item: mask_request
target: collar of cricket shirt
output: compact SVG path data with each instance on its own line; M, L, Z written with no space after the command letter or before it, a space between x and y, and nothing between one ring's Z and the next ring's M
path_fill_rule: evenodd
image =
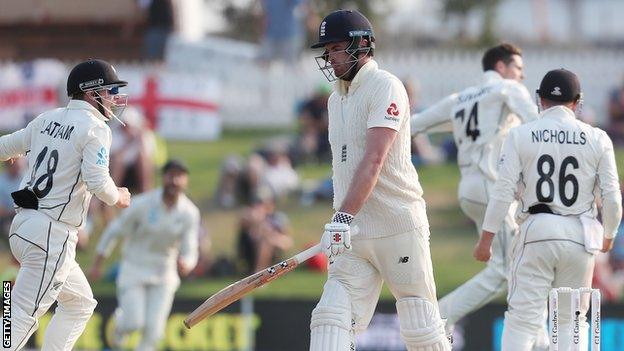
M574 111L565 106L559 105L548 108L541 113L541 117L557 118L561 118L576 119L576 115Z
M348 92L352 92L351 93L359 87L373 71L377 70L378 66L376 62L371 58L367 63L362 66L353 79L349 82L341 80L338 80L336 84L338 93L341 95L347 95Z
M483 73L483 82L489 82L494 81L503 80L503 78L499 73L494 70L489 70Z
M66 107L69 109L83 110L87 110L90 112L99 119L105 122L109 121L100 113L100 111L87 102L83 100L71 99Z

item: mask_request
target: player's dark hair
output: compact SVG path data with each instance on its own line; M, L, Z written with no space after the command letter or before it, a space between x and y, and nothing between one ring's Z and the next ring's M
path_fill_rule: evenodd
M73 96L69 97L73 100L85 100L85 92L78 92L71 95Z
M501 43L501 44L491 48L486 51L482 59L482 63L483 71L494 70L495 66L498 61L503 61L507 66L512 60L513 55L523 56L520 48L512 44L508 43Z

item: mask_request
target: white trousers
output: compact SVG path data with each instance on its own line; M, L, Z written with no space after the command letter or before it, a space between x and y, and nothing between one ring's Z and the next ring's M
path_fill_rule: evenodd
M447 330L452 330L455 323L460 319L498 297L503 296L507 289L507 281L508 259L513 235L518 230L512 215L514 211L510 210L499 233L497 233L492 244L492 256L486 267L472 278L442 298L439 302L441 317L447 319ZM488 199L488 185L484 176L476 174L463 176L459 188L459 200L461 209L474 223L480 236Z
M96 305L91 289L85 276L75 260L75 251L77 240L76 228L54 220L49 217L34 210L21 210L13 220L9 238L11 250L20 266L12 292L11 309L11 346L8 350L18 350L24 347L29 338L38 329L38 320L56 300L58 305L46 331L42 350L71 350L74 344L83 331Z
M427 299L437 307L437 298L429 245L429 230L426 226L420 229L388 237L378 238L354 238L352 242L353 249L338 256L335 262L329 266L328 280L335 279L345 288L350 298L352 307L353 327L356 333L365 330L372 317L378 300L384 280L396 299L407 297L419 297Z
M530 351L534 345L536 332L543 327L546 319L549 292L552 287L570 287L574 288L591 286L594 263L594 256L586 252L583 245L582 226L578 218L544 214L531 215L521 226L520 233L514 240L509 282L508 309L505 315L502 344L502 349L506 351ZM572 317L570 311L570 294L561 294L559 302L559 350L563 351L570 350L571 335L570 328ZM585 314L589 304L589 295L583 295L581 302L581 350L587 350L587 326Z
M117 293L119 306L115 314L116 330L116 335L127 335L135 331L142 331L142 338L136 349L141 351L156 350L165 330L166 324L172 305L175 293L179 284L161 283L159 284L138 284L119 287Z

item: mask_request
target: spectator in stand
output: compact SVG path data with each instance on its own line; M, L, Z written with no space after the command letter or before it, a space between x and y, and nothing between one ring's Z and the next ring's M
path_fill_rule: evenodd
M242 263L244 273L248 273L255 272L268 266L278 259L282 251L289 249L293 245L293 241L289 234L288 225L288 218L281 212L276 211L275 200L269 188L260 187L252 200L252 205L244 209L240 219L238 245L239 257Z
M9 229L13 218L15 214L14 203L11 193L18 190L26 168L25 158L20 157L4 163L5 170L0 175L0 230L2 233L2 242L6 243L6 239L8 239Z
M623 83L612 91L609 97L608 109L609 117L609 123L606 130L614 144L623 145L624 143L624 78Z
M303 102L299 110L300 135L295 145L296 162L304 162L313 159L320 162L329 162L331 156L328 135L328 125L327 102L331 92L331 87L325 84L318 86L314 94L310 99Z
M279 138L270 140L262 147L254 152L246 162L238 155L231 155L225 158L222 164L215 199L217 205L223 208L231 208L241 204L251 204L260 188L268 188L276 198L284 198L299 188L299 176L292 166L291 161L287 154L288 142Z
M126 125L116 124L113 130L113 143L111 147L111 177L118 183L127 188L134 194L142 193L153 188L153 175L155 168L153 159L156 149L154 137L152 133L145 127L145 120L142 114L136 108L127 108L123 116L123 120Z
M218 206L222 208L231 208L237 205L240 199L239 186L239 180L243 173L244 167L244 160L238 155L228 155L223 161L220 168L220 173L218 183L215 194L215 201Z
M289 64L294 64L299 58L305 39L305 21L310 11L306 0L262 0L261 3L263 12L262 21L262 38L260 58L264 63L269 63L274 60L281 60Z
M144 58L150 60L163 61L167 42L170 36L175 29L174 8L172 0L138 0L139 5L146 13L146 17L147 27L144 38Z
M269 146L264 150L265 162L261 175L260 182L260 186L266 186L272 191L275 197L279 199L284 198L297 189L299 185L299 176L293 168L286 151L287 147L283 145L274 144Z

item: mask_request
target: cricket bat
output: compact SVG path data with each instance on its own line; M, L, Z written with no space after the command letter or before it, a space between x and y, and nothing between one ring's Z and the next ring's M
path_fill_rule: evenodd
M204 319L216 313L244 296L250 292L284 275L292 270L305 261L319 253L322 245L318 244L308 249L303 251L288 259L240 280L226 287L210 297L186 317L183 324L189 329Z

